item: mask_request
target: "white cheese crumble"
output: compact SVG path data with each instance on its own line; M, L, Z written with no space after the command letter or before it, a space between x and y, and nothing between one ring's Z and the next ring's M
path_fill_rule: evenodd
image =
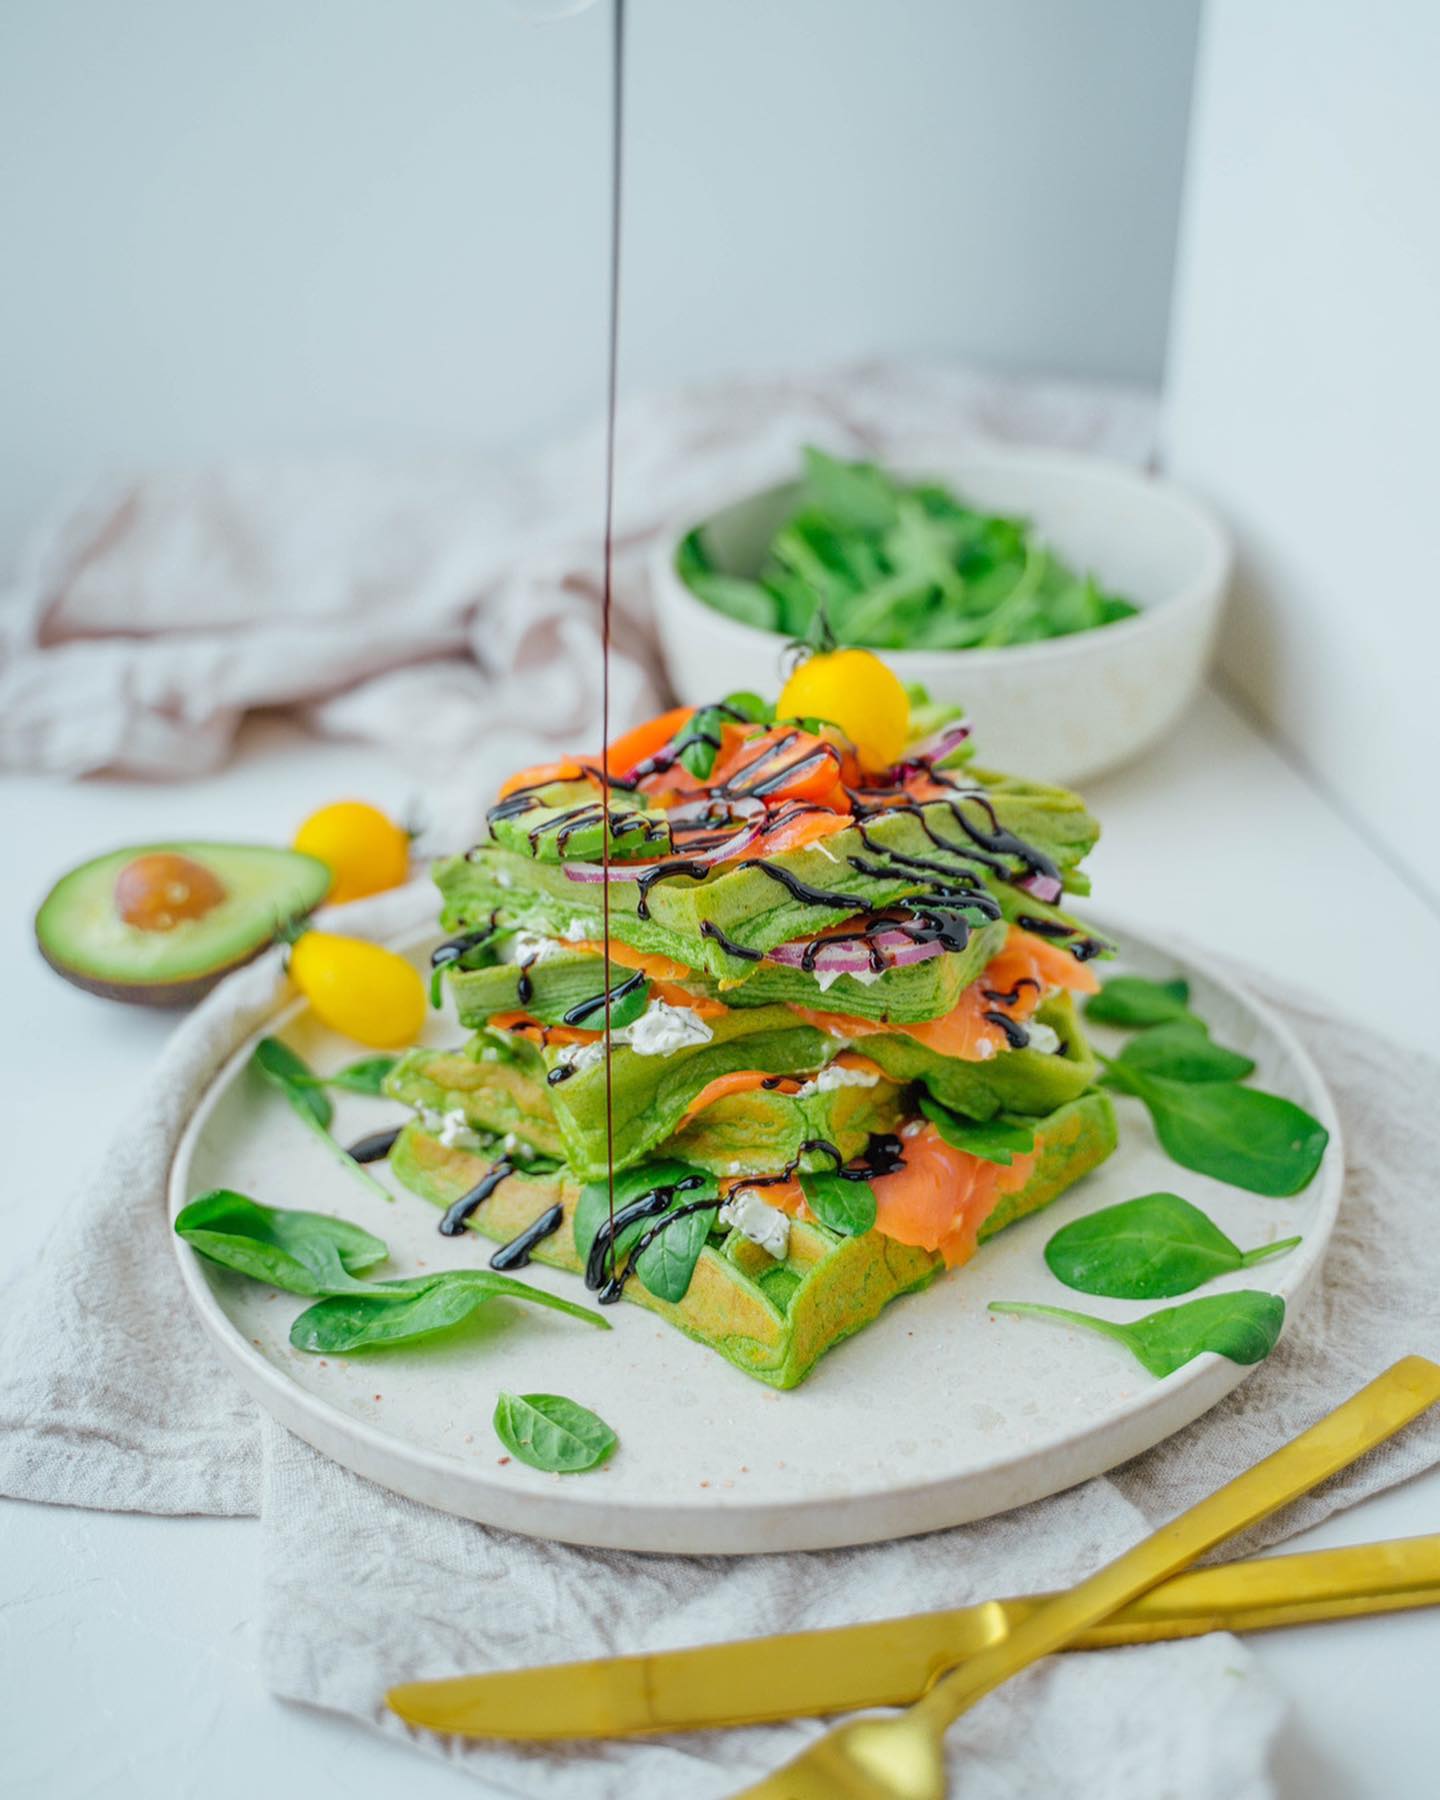
M501 963L512 965L534 966L543 963L560 953L560 947L554 940L521 928L498 947L497 956Z
M1028 1043L1026 1047L1044 1054L1054 1054L1059 1051L1061 1042L1058 1032L1050 1026L1041 1022L1027 1021L1024 1027L1028 1037Z
M820 1071L797 1091L796 1097L828 1092L847 1087L874 1087L881 1077L874 1072L846 1067L838 1064L831 1064Z
M814 971L817 984L822 993L827 992L843 975L867 987L880 979L888 971L831 969Z
M566 941L572 944L586 941L588 936L586 928L579 919L572 919L565 927L562 935Z
M446 1147L472 1149L479 1147L479 1137L471 1127L462 1109L452 1109L442 1113L432 1108L422 1106L416 1110L421 1127Z
M536 1152L534 1146L528 1141L518 1136L514 1131L506 1133L501 1142L501 1149L506 1156L518 1156L527 1160L535 1158Z
M694 1046L710 1041L714 1035L711 1026L691 1009L673 1006L658 1000L651 1003L646 1012L631 1025L611 1035L624 1040L639 1055L669 1055L682 1048Z
M566 1046L558 1053L556 1066L569 1068L578 1074L602 1061L605 1053L603 1039L592 1043Z
M732 1226L776 1260L783 1260L788 1252L789 1220L786 1214L765 1202L755 1189L740 1187L731 1192L719 1210L718 1219L721 1224Z

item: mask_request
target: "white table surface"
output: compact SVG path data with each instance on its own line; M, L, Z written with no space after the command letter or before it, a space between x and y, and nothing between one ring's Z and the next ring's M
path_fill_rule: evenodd
M252 1520L162 1519L8 1504L0 1520L0 1792L58 1800L100 1795L243 1797L266 1792L387 1800L401 1782L408 1800L477 1792L469 1778L338 1720L276 1702L259 1680L258 1528ZM1223 698L1208 693L1162 752L1089 790L1106 835L1093 861L1098 896L1118 912L1213 944L1308 986L1326 982L1339 1005L1373 1013L1380 993L1396 1039L1421 1044L1440 1011L1440 921ZM1 786L6 834L0 873L5 1030L0 1037L0 1092L6 1096L8 1170L0 1189L0 1256L9 1267L33 1252L78 1175L111 1134L173 1022L164 1015L106 1005L63 984L44 967L30 945L30 915L51 879L70 864L124 841L187 836L284 837L311 806L352 793L402 811L415 789L403 771L356 747L314 744L274 719L249 726L236 761L220 775L182 787L102 780L69 787L13 778ZM1284 1630L1251 1640L1295 1709L1280 1764L1285 1800L1406 1799L1440 1793L1440 1721L1432 1679L1440 1661L1440 1612ZM1440 1470L1292 1540L1311 1547L1440 1530ZM84 1133L75 1131L76 1092L83 1094Z

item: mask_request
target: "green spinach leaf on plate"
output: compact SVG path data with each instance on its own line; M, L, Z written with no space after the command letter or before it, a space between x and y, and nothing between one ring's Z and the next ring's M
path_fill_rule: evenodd
M521 1395L501 1391L492 1419L497 1437L513 1455L530 1466L546 1472L573 1473L589 1471L603 1464L613 1454L618 1442L615 1432L596 1414L564 1396L540 1393Z
M1066 1224L1051 1237L1043 1254L1050 1271L1069 1288L1099 1296L1136 1300L1166 1298L1185 1293L1220 1275L1242 1269L1290 1250L1302 1240L1296 1235L1243 1252L1204 1212L1179 1195L1160 1191L1103 1208Z
M1196 1299L1151 1313L1126 1324L1083 1313L1035 1303L998 1301L990 1303L989 1311L1052 1319L1108 1336L1128 1349L1151 1374L1163 1379L1200 1355L1211 1351L1242 1365L1255 1364L1268 1356L1277 1341L1284 1321L1285 1303L1278 1295L1244 1289Z

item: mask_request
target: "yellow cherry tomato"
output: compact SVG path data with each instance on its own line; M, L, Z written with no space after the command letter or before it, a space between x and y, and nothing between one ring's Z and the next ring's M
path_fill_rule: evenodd
M412 1043L419 1035L426 1017L427 998L424 982L415 968L401 956L375 943L312 929L303 933L290 949L290 975L322 1021L336 1031L368 1046L391 1048Z
M783 688L777 706L777 717L819 718L837 724L852 741L866 770L876 771L889 767L899 760L909 734L910 712L908 695L895 673L874 654L860 648L817 653L798 665Z
M359 801L344 801L325 806L306 819L294 837L293 848L318 858L332 870L333 882L327 900L333 904L343 903L398 886L409 878L409 835L375 806Z

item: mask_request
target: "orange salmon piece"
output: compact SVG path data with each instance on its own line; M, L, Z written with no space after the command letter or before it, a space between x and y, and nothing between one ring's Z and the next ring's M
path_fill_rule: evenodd
M1008 1047L1005 1031L984 1016L989 1011L1002 1012L1020 1024L1031 1016L1048 988L1061 987L1088 994L1099 990L1095 972L1049 941L1012 924L1004 949L989 963L979 979L966 988L952 1011L938 1019L909 1024L876 1022L795 1006L790 1009L808 1022L845 1036L860 1037L886 1032L899 1032L947 1057L967 1061L988 1060Z

